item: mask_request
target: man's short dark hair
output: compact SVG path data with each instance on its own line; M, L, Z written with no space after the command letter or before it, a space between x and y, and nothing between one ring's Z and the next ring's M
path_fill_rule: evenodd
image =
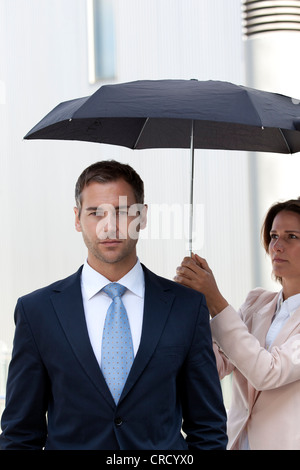
M141 178L131 166L112 160L107 161L102 161L92 164L82 172L77 181L75 188L75 195L76 205L79 211L80 216L82 200L81 195L84 188L93 182L104 183L115 181L122 179L131 185L136 199L136 203L144 204L144 184Z

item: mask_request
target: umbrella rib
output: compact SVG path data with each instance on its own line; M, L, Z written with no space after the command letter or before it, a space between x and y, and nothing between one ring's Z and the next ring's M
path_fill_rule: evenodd
M281 128L279 128L279 130L283 139L285 143L289 153L292 154L291 148L290 147L286 139L286 137L285 137Z
M147 117L139 134L137 138L133 147L133 149L136 149L139 141L147 123L149 119L149 117Z

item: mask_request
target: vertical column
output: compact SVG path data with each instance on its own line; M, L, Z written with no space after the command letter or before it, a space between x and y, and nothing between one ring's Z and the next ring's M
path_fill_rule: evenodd
M249 1L243 0L243 30L245 49L247 86L283 94L300 99L300 62L297 57L300 45L300 0L290 1ZM260 229L264 216L270 205L277 201L300 196L299 184L295 176L300 171L300 153L295 156L261 153L249 155L250 183L250 198L252 202L252 227L254 274L254 281L256 285L260 285L267 288L274 289L275 285L271 278L271 265L264 253L260 241Z

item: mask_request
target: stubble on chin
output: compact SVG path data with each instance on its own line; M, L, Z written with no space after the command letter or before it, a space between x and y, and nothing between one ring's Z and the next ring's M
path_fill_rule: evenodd
M136 259L136 241L132 241L129 245L123 245L115 247L108 247L102 246L100 241L95 244L91 243L87 240L84 240L89 252L93 257L96 260L102 264L111 264L109 265L120 263L129 259L132 258Z

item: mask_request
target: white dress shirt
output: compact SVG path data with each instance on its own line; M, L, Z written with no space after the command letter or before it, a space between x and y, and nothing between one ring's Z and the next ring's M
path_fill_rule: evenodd
M81 286L86 323L91 344L95 355L100 367L101 367L102 334L107 311L112 300L107 294L100 290L112 281L110 281L102 275L89 266L87 260L83 267L81 278ZM117 282L128 288L122 298L128 317L132 336L134 355L136 355L140 343L143 319L145 283L143 270L138 259L136 265L121 279Z
M294 295L283 301L283 292L281 291L278 299L276 311L274 316L269 330L266 336L266 349L269 349L271 347L274 340L283 326L286 322L300 306L300 294Z

